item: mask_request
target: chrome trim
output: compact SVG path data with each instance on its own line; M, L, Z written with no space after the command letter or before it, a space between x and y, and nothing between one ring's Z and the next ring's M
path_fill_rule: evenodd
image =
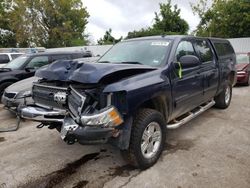
M141 140L141 150L142 154L145 158L150 159L154 157L157 153L159 150L162 140L162 131L160 126L159 123L155 122L150 122L144 130Z
M82 97L82 95L75 89L70 85L71 86L69 86L71 90L72 90L80 97Z
M74 121L75 120L69 117L66 117L64 120L62 125L60 134L62 139L64 140L69 130L70 131L74 131L80 126Z
M81 98L81 102L82 102L81 106L79 106L78 113L78 115L80 115L82 111L83 107L85 103L86 97L82 95L75 89L70 85L70 89L74 92L77 94L75 95L77 95Z
M237 74L244 74L244 75L248 73L244 71L237 71Z
M111 106L113 93L109 93L107 97L107 106Z
M178 128L184 124L188 122L202 113L212 107L215 103L215 101L213 100L205 104L205 106L199 106L199 110L196 112L189 112L189 115L181 120L180 121L176 121L173 123L167 124L167 129L174 129Z
M67 91L68 89L64 87L50 86L45 85L41 84L34 83L33 86L37 86L42 87L54 89L64 90Z
M67 111L63 110L57 110L59 111L51 110L50 110L43 108L31 106L27 106L20 109L20 116L25 119L28 119L41 122L63 122L64 118L60 119L61 118L55 118L55 116L65 116L67 115ZM50 117L51 115L51 119ZM48 117L45 117L46 116Z

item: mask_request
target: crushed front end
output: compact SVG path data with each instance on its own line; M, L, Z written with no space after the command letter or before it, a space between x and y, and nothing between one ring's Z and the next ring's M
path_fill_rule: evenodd
M19 109L20 116L25 119L41 122L41 127L46 126L51 129L56 128L60 133L63 140L70 144L77 142L84 144L106 143L111 137L117 137L119 134L120 125L123 124L123 118L114 105L112 105L112 93L107 94L102 92L102 87L97 84L71 84L55 82L48 82L40 81L33 84L32 95L35 104L21 107Z

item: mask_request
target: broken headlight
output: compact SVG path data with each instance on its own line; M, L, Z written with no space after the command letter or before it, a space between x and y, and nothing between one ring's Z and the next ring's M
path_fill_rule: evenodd
M93 126L110 127L115 127L123 123L123 120L121 116L118 111L117 111L115 107L111 106L106 108L98 112L91 115L82 115L81 118L81 123L84 125L89 126Z

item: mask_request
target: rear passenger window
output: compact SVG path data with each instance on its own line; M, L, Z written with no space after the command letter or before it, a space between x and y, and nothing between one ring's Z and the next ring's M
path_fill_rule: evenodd
M195 55L195 53L192 43L189 41L184 41L180 42L177 48L176 53L176 60L179 61L182 56L189 55Z
M215 42L214 45L217 52L218 56L223 56L230 55L234 53L234 51L230 44L228 43L223 43Z
M5 64L9 62L10 61L8 55L3 54L1 55L0 56L0 64Z
M209 45L207 41L203 40L197 40L195 43L197 50L200 56L202 62L209 62L213 60L213 55Z

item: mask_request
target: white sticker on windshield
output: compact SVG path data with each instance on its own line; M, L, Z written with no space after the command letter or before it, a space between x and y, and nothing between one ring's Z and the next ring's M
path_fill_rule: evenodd
M169 44L169 42L165 41L155 41L150 44L153 46L168 46Z

